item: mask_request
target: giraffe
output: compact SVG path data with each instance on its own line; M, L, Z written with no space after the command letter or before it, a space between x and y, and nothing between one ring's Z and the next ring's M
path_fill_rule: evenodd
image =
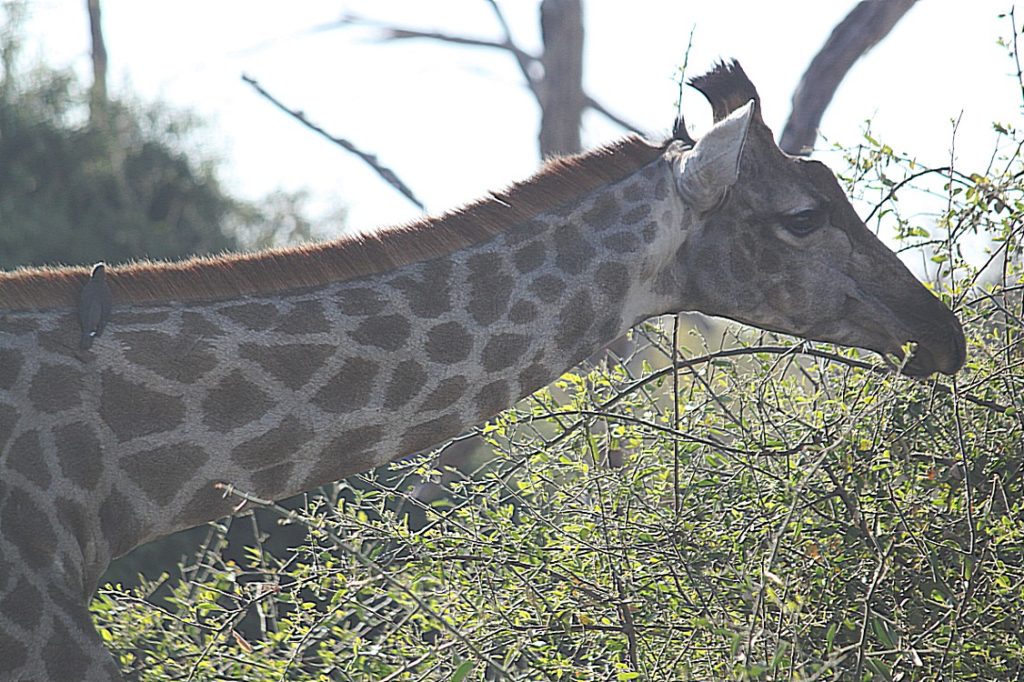
M107 268L105 276L114 304L105 332L82 351L75 309L88 269L29 269L0 274L0 680L119 681L120 675L92 626L86 605L109 561L148 540L230 514L233 506L214 485L226 482L264 498L282 498L376 466L455 436L543 386L638 322L659 314L694 310L797 336L898 354L909 340L918 344L903 370L913 376L956 372L965 360L965 340L958 320L860 220L829 169L817 161L783 155L761 117L759 96L737 62L729 62L690 82L711 102L715 124L696 142L679 119L669 140L657 144L635 136L581 155L549 162L534 177L458 210L409 225L327 243L245 254Z

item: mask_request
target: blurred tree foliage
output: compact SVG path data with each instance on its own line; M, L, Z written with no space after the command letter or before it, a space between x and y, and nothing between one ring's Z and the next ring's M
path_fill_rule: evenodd
M1 72L0 77L0 268L57 263L119 262L137 258L163 259L242 248L262 247L305 240L313 235L312 222L306 215L306 195L279 191L261 202L246 202L230 196L220 183L217 162L194 151L194 139L203 126L194 116L160 105L111 100L102 123L91 122L89 88L72 73L40 65L23 69L20 57L23 5L14 2L0 9Z

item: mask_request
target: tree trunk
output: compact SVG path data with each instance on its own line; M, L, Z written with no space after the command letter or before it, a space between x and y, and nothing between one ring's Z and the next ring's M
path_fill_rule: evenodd
M108 103L107 84L107 54L102 31L101 18L100 0L87 0L87 8L90 22L91 38L91 53L93 72L93 81L90 93L90 120L93 125L100 126L105 126L107 122Z
M914 4L917 0L861 0L833 30L826 42L807 68L792 98L792 110L781 136L779 146L789 154L807 155L814 146L821 119L840 83L855 62L888 34L895 25Z
M540 9L540 19L544 52L541 60L544 71L543 79L539 83L538 97L542 112L539 140L541 157L576 153L581 150L580 132L583 112L586 106L586 99L582 86L584 32L581 0L543 0Z

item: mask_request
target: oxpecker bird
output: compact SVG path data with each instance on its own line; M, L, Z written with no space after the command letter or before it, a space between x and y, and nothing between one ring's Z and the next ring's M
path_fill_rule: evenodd
M110 315L112 302L110 289L105 280L105 264L101 262L93 266L89 281L83 287L80 296L78 312L81 331L80 348L84 350L91 348L94 339L102 334Z

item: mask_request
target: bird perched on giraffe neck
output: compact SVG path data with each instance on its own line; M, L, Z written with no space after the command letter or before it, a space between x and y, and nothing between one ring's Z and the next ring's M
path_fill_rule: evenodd
M82 350L90 349L95 338L101 335L109 319L112 305L112 301L110 289L105 279L105 264L101 262L94 265L91 272L90 278L82 288L79 301L78 314L81 331L80 346Z

